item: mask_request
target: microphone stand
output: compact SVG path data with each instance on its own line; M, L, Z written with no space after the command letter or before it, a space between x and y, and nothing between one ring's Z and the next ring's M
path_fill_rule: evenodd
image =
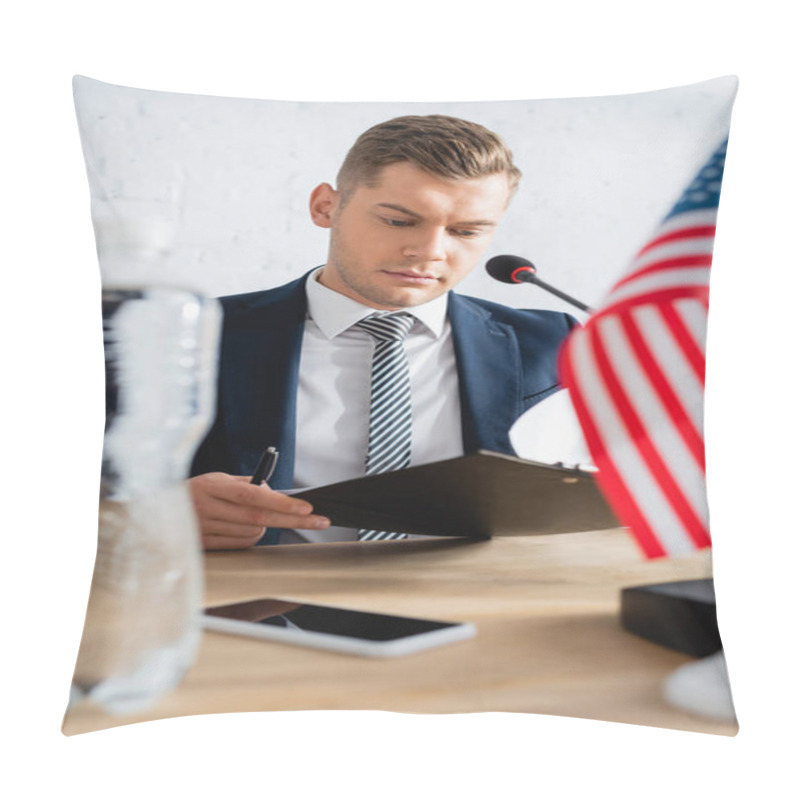
M526 282L534 284L587 313L593 313L593 309L581 302L541 280L530 269L521 270L515 277L515 282Z

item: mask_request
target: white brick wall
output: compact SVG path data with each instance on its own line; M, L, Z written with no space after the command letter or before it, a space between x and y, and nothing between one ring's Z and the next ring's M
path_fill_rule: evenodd
M433 103L305 103L213 97L125 88L78 76L74 81L76 104L96 220L113 216L146 221L137 231L159 238L165 225L175 233L170 252L139 252L136 258L120 261L104 250L100 261L105 282L153 280L198 288L214 296L275 286L326 260L327 232L313 226L306 211L309 193L320 181L334 182L338 166L357 135L372 124L405 113L446 113L478 121L501 134L508 142L525 177L487 256L507 252L533 259L543 279L595 305L726 132L736 80L723 78L690 86L633 95L561 100ZM536 288L503 286L486 277L481 266L460 285L463 291L514 305L565 309L565 305Z

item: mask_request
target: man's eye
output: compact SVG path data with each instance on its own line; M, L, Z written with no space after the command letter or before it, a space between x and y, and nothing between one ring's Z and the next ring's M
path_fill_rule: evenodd
M394 227L407 227L412 226L413 222L409 220L398 219L392 218L383 218L383 221L388 225Z
M474 238L480 235L481 231L477 230L461 229L456 229L452 231L453 235L463 238Z

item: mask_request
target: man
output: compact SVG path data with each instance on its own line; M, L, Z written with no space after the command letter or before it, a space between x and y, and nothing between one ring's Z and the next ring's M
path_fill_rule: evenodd
M277 445L281 455L271 486L284 489L324 484L356 477L383 468L373 464L371 431L376 432L375 392L377 387L379 335L366 317L391 315L384 323L404 327L400 351L410 388L410 448L401 467L454 457L479 448L511 453L508 431L520 414L557 390L556 351L574 323L569 315L543 311L523 311L451 293L451 289L479 263L521 178L510 151L497 135L477 124L441 115L401 117L372 127L358 138L339 171L336 190L325 182L314 189L309 203L313 223L331 231L328 257L325 265L287 286L222 299L225 318L221 347L217 419L194 461L190 485L205 548L244 548L259 543L356 538L356 532L330 534L328 520L314 514L310 504L248 481L264 447ZM284 529L278 539L264 529Z

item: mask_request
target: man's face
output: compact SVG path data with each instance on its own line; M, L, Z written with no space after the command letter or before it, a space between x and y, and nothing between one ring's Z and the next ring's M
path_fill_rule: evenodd
M322 284L366 305L380 309L397 309L420 305L448 291L473 269L488 246L510 198L508 178L504 173L475 179L448 180L431 175L408 162L399 162L383 168L375 186L358 185L343 204L341 194L325 183L316 188L311 199L311 217L318 226L331 228L328 260L319 277Z

